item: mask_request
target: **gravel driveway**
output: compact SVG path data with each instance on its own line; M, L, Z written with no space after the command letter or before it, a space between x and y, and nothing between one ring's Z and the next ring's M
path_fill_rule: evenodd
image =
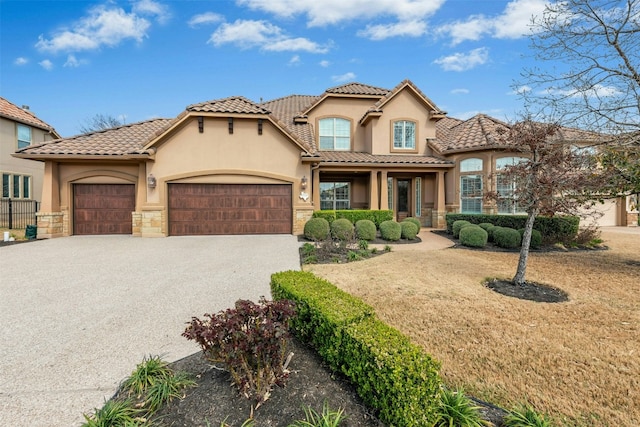
M257 300L261 295L270 298L269 277L274 272L299 268L297 237L288 235L254 236L175 237L152 239L135 238L128 236L78 236L11 245L0 248L0 426L78 426L83 420L82 414L102 405L115 391L120 381L127 377L144 356L159 355L170 362L199 351L197 345L180 336L189 318L229 307L239 298Z

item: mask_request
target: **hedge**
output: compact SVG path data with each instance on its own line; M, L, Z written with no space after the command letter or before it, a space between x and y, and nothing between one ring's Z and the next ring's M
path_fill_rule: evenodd
M565 241L572 240L578 234L580 217L574 216L556 216L552 217L538 216L535 220L533 228L541 232L543 240L551 242ZM516 229L520 229L525 227L527 215L496 215L474 214L465 214L451 213L445 216L448 233L453 233L453 222L460 220L466 220L473 224L488 223L498 226Z
M377 229L382 222L393 219L393 210L321 210L319 211L314 211L313 217L322 217L326 219L331 223L334 219L344 218L349 219L354 225L358 220L367 219L373 222L376 225Z
M364 402L379 412L379 418L388 425L410 427L434 424L440 384L439 363L417 346L413 345L406 336L376 318L372 308L359 299L340 290L329 282L319 278L308 272L289 271L272 274L271 279L271 291L274 300L284 298L294 300L298 312L292 323L293 333L303 341L313 346L334 371L342 372L353 383Z

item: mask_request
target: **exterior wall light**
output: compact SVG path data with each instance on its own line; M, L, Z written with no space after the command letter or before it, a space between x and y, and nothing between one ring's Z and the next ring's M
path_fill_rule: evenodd
M157 183L157 181L153 174L149 174L148 178L147 179L147 184L149 188L155 188Z
M306 176L302 176L304 177L301 180L301 189L303 190L307 190L308 180Z

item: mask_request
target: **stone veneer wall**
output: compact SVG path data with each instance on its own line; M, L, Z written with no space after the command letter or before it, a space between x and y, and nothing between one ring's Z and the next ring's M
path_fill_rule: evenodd
M637 213L627 212L627 226L638 226L639 214Z
M156 210L152 211L132 212L132 235L136 237L165 237L166 235L164 231L166 229L165 224L165 216L163 210Z
M64 236L65 222L65 214L62 212L36 212L37 224L37 238L52 238Z
M313 207L308 208L300 208L294 209L294 213L293 234L296 235L300 235L304 233L304 226L308 220L312 218L313 212Z

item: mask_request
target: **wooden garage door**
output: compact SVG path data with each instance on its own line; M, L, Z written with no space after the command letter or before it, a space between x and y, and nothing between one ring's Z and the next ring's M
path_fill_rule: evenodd
M291 186L279 184L169 184L169 235L176 235L288 234L292 233L292 215Z
M126 184L75 184L73 188L74 192L74 235L124 234L132 234L132 213L135 209L135 186Z

